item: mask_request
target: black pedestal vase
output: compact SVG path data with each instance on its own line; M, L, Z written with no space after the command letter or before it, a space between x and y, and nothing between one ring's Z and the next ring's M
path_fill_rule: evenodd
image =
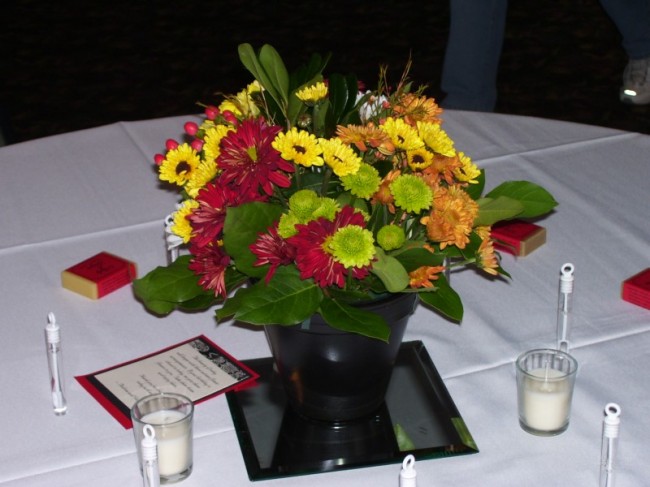
M388 343L356 334L340 331L331 327L317 314L303 324L292 326L280 326L274 325L265 327L275 363L291 407L298 413L310 419L332 422L349 421L369 416L376 412L382 404L408 320L417 303L417 294L412 293L390 295L382 299L359 305L363 309L372 311L382 316L390 326L391 331Z

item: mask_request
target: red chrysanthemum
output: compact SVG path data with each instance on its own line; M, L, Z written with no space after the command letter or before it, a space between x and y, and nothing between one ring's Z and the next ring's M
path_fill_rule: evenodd
M272 227L268 229L268 233L260 234L256 242L250 246L250 250L258 257L254 266L263 266L269 263L270 267L265 278L265 282L269 282L276 270L281 265L287 265L294 261L296 254L296 249L292 246L278 234L277 227Z
M221 172L221 180L236 187L243 193L256 193L260 188L268 195L272 194L274 185L285 188L290 186L290 178L286 173L294 173L294 165L282 159L279 152L270 145L281 130L281 126L268 126L263 119L246 119L237 127L236 131L229 132L221 141L221 153L217 159L217 164Z
M335 284L342 289L345 284L345 278L351 270L354 279L364 279L368 274L368 268L364 267L360 268L354 267L346 269L344 265L336 260L327 247L330 237L340 228L350 225L355 225L365 228L365 221L363 215L355 211L352 207L347 206L337 213L333 222L322 217L305 224L296 225L297 234L287 239L288 243L294 246L296 250L296 263L302 279L313 278L321 288L327 287Z
M187 267L200 277L198 283L206 290L214 290L216 296L222 296L224 299L227 295L227 291L225 285L225 272L230 263L230 257L223 251L222 247L216 244L212 244L200 247L194 245L190 247L190 253L194 256Z
M223 229L227 208L237 206L252 201L263 201L267 198L262 195L243 193L223 184L222 185L220 180L215 184L209 184L200 190L196 200L199 204L198 208L192 211L188 218L191 224L192 230L192 235L191 240L193 244L202 247L221 238L221 233Z

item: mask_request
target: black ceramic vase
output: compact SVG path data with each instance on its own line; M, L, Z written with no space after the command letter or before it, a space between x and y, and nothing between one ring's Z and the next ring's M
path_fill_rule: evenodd
M303 324L292 326L265 326L276 366L290 405L296 412L310 419L332 422L349 421L366 417L376 412L383 402L408 320L417 302L417 293L397 294L359 306L382 316L392 329L388 343L383 341L337 330L326 324L320 315L316 314Z

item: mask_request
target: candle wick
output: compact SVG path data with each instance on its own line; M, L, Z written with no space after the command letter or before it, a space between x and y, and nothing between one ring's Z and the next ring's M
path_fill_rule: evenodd
M546 361L545 364L545 381L548 381L549 371L550 365L549 361Z

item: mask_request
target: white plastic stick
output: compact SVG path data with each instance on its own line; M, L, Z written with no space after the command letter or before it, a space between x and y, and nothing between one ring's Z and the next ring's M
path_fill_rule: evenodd
M615 456L618 444L620 417L621 410L618 404L612 403L608 403L605 408L605 417L603 421L603 426L601 452L601 460L600 487L614 487L614 466Z
M569 350L569 338L571 329L572 307L572 302L574 278L574 266L570 263L564 263L561 268L561 273L559 286L558 299L557 328L557 349L568 354Z
M51 312L48 315L48 323L45 328L47 358L50 377L50 386L52 397L54 413L58 416L66 414L67 410L67 406L63 388L63 384L61 376L62 372L62 357L60 341L60 328L56 321L55 315Z

